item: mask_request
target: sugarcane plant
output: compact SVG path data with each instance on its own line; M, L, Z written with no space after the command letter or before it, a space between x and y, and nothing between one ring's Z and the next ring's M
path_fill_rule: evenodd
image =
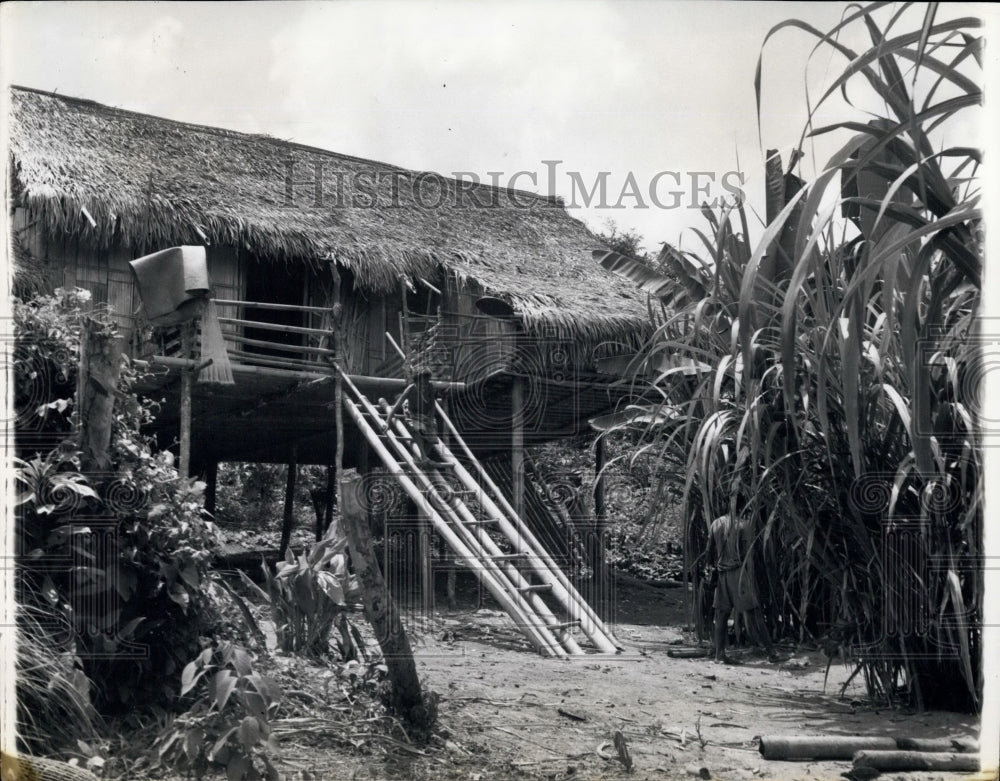
M751 242L746 207L738 202L703 210L709 226L693 232L705 251L682 251L665 244L655 264L610 252L595 253L602 265L633 280L650 295L654 334L631 364L633 398L616 425L638 439L634 458L651 454L682 490L686 572L699 594L708 523L728 510L734 484L748 496L760 593L772 633L797 640L819 640L850 655L873 697L930 706L978 708L981 691L982 436L978 384L983 340L977 318L980 304L983 228L979 200L980 151L953 140L974 123L981 102L979 18L939 19L936 4L915 8L879 3L851 11L828 33L793 19L771 29L768 35L793 27L847 63L809 108L809 119L785 169L776 150L766 154L767 205L762 236ZM794 173L818 137L839 137L840 148L812 175ZM817 111L840 99L846 120L819 127L811 122ZM872 46L860 53L840 42L852 28L864 31ZM870 115L861 119L848 98L864 93ZM759 123L764 50L755 77Z

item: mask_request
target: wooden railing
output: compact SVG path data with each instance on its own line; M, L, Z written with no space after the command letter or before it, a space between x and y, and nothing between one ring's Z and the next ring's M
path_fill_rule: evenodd
M327 321L331 310L325 307L218 299L213 300L219 312L219 319L231 361L237 364L303 371L316 371L325 357L334 355L328 346L329 329L256 320L238 316L250 309L298 313L302 315L302 321L318 316ZM261 335L258 331L295 337L291 340L271 339Z
M329 341L330 308L324 307L212 298L218 313L218 318L230 361L235 365L304 372L324 372L328 370L327 358L333 356ZM348 364L358 364L351 369L360 373L386 377L403 377L403 366L394 353L380 360L369 360L367 353L367 339L361 339L356 343L345 345ZM157 329L153 345L146 345L142 352L172 359L181 358L180 327ZM437 318L410 315L406 324L409 338L413 338ZM255 311L292 314L299 323L293 324L254 319ZM195 355L200 354L200 333L195 348ZM305 325L311 322L324 326Z

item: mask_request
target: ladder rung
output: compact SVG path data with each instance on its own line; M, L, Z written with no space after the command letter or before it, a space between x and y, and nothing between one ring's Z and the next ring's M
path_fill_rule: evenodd
M531 592L551 590L553 586L550 584L535 584L526 586L518 587L518 591L523 592Z
M563 630L580 625L580 619L574 620L552 624L546 624L545 626L550 630Z
M495 560L514 560L522 558L526 558L529 554L521 553L515 553L511 554L499 554L486 557Z

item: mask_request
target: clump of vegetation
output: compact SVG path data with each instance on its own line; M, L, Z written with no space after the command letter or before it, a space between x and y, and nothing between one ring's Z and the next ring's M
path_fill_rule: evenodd
M895 702L902 697L924 706L977 708L981 694L982 514L981 433L977 406L980 357L977 330L982 274L982 216L979 206L979 151L944 136L940 129L976 126L955 121L976 110L982 100L980 20L971 17L940 21L932 4L920 20L909 7L851 9L838 27L825 33L794 19L773 29L800 29L848 63L818 99L810 101L810 118L786 171L776 150L768 154L768 213L762 238L753 244L742 204L727 204L717 213L704 208L708 230L696 232L706 249L703 255L663 246L656 269L610 252L601 262L652 291L670 290L653 314L655 334L633 366L635 387L643 389L622 426L666 466L664 481L682 487L687 575L698 584L709 521L727 511L734 486L750 500L761 593L772 632L794 638L836 637L856 659L872 696ZM843 134L843 145L811 179L794 173L813 137ZM844 104L845 121L815 128L811 118L842 95L881 113L873 120ZM869 51L853 52L838 39L847 26L859 26L872 40ZM761 66L755 83L760 106Z
M112 470L99 473L82 472L73 430L77 371L84 318L90 329L114 338L118 331L105 311L84 311L90 300L84 291L58 290L53 295L15 303L15 362L19 493L17 502L18 600L24 608L18 628L39 653L51 652L48 664L55 677L48 693L76 691L81 699L85 693L98 712L107 714L156 704L169 705L177 694L169 682L198 649L198 638L214 621L214 604L208 584L208 565L216 539L214 527L203 509L204 484L178 476L170 453L159 453L140 429L151 420L155 405L134 392L139 370L125 361L116 393L109 451ZM44 744L50 752L75 737L73 721L45 717L46 708L33 706L35 746ZM32 702L31 662L22 653L18 695ZM46 626L59 627L59 642L54 645ZM32 453L40 444L47 450Z
M181 698L194 692L195 700L185 712L174 719L159 735L154 746L159 764L201 776L210 769L223 770L231 781L250 779L277 779L279 775L270 758L280 750L271 723L280 706L283 695L280 688L272 679L254 672L251 655L244 649L225 642L217 648L207 648L184 667L181 677Z
M329 657L331 634L335 627L341 631L341 648L344 659L356 656L354 641L349 631L345 611L349 600L357 599L360 591L357 580L348 574L346 556L346 538L336 539L326 539L312 546L309 552L295 556L289 548L285 560L277 563L275 574L262 562L265 585L263 590L241 572L241 578L246 586L268 605L277 636L278 647L284 652L299 654L316 660Z

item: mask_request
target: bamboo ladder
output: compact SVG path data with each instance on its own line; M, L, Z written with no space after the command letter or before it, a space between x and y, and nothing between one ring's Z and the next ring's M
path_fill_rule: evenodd
M400 417L387 424L387 410L377 408L357 387L345 373L341 373L345 388L344 407L381 461L458 557L477 577L542 655L557 657L577 656L585 653L570 630L577 626L600 653L617 654L623 649L517 514L466 444L440 404L436 410L476 475L471 474L442 441L437 444L437 454L448 466L435 469L418 468L409 444L413 437ZM489 533L488 526L498 530L513 552L505 553ZM486 514L478 518L465 500L473 497ZM441 472L450 472L463 487L455 491ZM552 610L560 611L565 617L561 621Z

